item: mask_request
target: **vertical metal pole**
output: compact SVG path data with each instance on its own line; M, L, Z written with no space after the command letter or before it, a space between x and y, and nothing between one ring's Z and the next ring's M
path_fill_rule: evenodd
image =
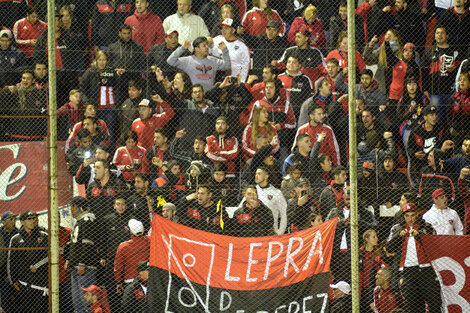
M348 77L349 127L349 149L350 179L350 187L351 205L350 212L351 242L351 256L352 308L352 312L356 313L360 312L359 289L359 265L358 226L358 214L357 191L357 160L356 115L356 88L355 35L355 0L347 0L347 4L348 20L347 24L348 40Z
M58 186L57 179L58 175L57 168L57 131L56 127L57 123L56 114L57 107L56 94L56 36L55 13L55 0L47 0L48 24L48 46L47 44L48 58L49 90L48 112L49 130L48 134L49 156L49 208L48 212L49 230L49 295L49 312L59 313L59 240L58 236L59 232L58 191Z

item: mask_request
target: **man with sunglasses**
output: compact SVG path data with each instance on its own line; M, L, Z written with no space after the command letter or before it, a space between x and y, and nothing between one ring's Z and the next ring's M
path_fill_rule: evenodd
M31 211L25 211L20 215L20 219L22 226L17 234L12 237L10 243L10 248L47 248L43 250L11 250L8 252L7 265L8 279L16 291L14 312L48 312L48 253L47 249L48 245L48 234L39 227L36 222L36 214Z

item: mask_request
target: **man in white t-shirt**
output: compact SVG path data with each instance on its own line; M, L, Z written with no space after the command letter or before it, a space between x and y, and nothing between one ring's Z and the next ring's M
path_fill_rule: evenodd
M433 191L432 198L434 203L430 210L423 215L423 219L428 223L432 225L436 231L437 235L463 235L463 226L459 217L456 211L448 207L448 198L444 189L440 188Z
M246 81L250 67L250 55L249 50L245 43L239 39L236 33L237 23L233 20L229 18L220 23L222 35L217 36L213 40L214 44L214 48L212 50L212 55L221 58L222 56L222 51L218 48L219 42L224 42L228 49L231 63L231 76L235 76L240 74L240 78L242 83Z

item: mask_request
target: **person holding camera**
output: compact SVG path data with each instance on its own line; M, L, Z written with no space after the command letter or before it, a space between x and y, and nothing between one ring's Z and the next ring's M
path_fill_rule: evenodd
M78 146L74 149L69 149L66 154L65 159L68 164L68 168L70 175L75 176L78 171L82 165L85 167L89 166L90 164L94 162L93 156L98 146L94 144L92 140L90 131L85 128L78 130L77 138L77 142Z
M124 137L126 145L117 149L113 159L113 162L122 173L123 175L123 179L127 182L132 182L134 179L134 173L149 173L149 162L146 156L147 150L141 146L137 145L138 139L137 134L133 131L128 131Z

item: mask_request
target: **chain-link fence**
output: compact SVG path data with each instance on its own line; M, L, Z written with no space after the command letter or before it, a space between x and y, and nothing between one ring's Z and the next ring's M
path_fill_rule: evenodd
M0 176L1 226L0 249L0 312L49 312L49 281L59 280L60 312L352 312L351 239L349 175L348 62L347 5L344 1L217 0L125 1L56 1L56 64L48 64L46 1L0 1ZM466 235L470 226L470 104L469 87L470 15L467 1L356 0L355 32L359 246L360 312L470 312L469 244ZM61 215L59 277L49 276L48 173L48 67L56 67L59 210Z

